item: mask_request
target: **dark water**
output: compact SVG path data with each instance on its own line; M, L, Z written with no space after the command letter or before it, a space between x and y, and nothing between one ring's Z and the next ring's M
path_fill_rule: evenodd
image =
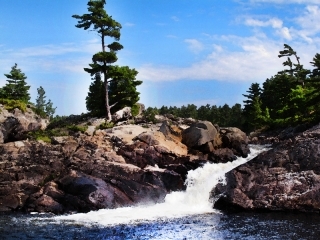
M268 213L239 213L235 214L209 214L193 216L188 216L180 219L166 220L164 219L152 222L144 223L138 223L130 225L120 225L107 227L96 225L85 226L74 222L57 222L48 215L0 215L0 239L106 239L111 239L115 240L126 239L196 239L279 239L320 239L320 216L316 214Z

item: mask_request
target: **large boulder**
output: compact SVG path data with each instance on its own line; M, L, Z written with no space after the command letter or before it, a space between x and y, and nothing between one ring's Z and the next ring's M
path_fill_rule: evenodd
M31 108L27 108L25 112L23 112L17 108L10 112L2 105L0 105L0 143L8 142L12 141L23 140L27 138L27 133L33 131L40 130L44 130L49 123L49 119L43 119L32 111Z
M198 148L205 145L209 143L209 151L212 151L214 147L212 143L218 135L218 133L216 129L212 124L211 122L207 121L198 121L200 122L193 123L189 128L185 129L182 133L182 143L183 143L190 148Z
M230 128L221 128L220 130L220 134L222 142L222 147L231 149L234 151L235 155L243 157L247 157L250 152L250 150L248 144L248 138L246 134L244 132L237 128L233 127L228 127Z
M132 119L131 107L124 107L124 108L116 112L112 115L112 121L116 122L130 119L131 117Z
M289 210L319 212L320 206L320 125L290 138L283 140L278 143L274 144L272 149L267 152L262 153L257 157L244 165L240 166L226 174L226 185L219 184L213 191L213 198L218 199L215 204L216 208L227 210L236 210L240 209L244 210L274 210L287 211Z

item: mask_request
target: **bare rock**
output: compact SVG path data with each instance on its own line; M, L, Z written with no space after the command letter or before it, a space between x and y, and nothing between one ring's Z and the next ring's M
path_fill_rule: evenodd
M129 107L124 107L124 108L118 111L112 115L112 121L116 122L130 119L131 118L132 118L131 108Z
M33 131L40 130L38 129L44 130L49 123L49 119L42 119L37 115L29 108L27 108L26 112L22 112L18 109L14 109L14 111L10 112L5 109L3 105L0 105L0 143L12 141L22 140L26 139L28 132Z
M320 127L317 126L311 129L295 135L294 139L285 139L277 143L267 152L262 153L254 159L244 165L240 166L226 174L227 183L225 186L221 184L216 187L213 191L212 197L216 199L215 207L225 210L264 210L291 211L318 212L320 207L320 139L318 134Z
M193 124L188 128L182 132L182 142L186 145L191 148L196 148L201 146L209 142L215 141L214 140L218 133L214 126L210 122L206 121L200 121Z
M229 148L233 150L235 154L236 155L244 157L247 157L250 152L248 145L248 138L246 134L239 129L237 128L231 127L233 128L221 128L220 133L222 141L222 146L225 148Z

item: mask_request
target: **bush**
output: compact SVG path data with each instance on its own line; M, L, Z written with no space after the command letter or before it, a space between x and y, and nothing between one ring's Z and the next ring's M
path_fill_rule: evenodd
M3 104L6 110L11 111L15 109L16 108L20 109L23 112L25 112L27 107L27 104L24 102L20 100L3 99L0 99L0 104Z
M131 109L131 113L133 117L137 116L139 114L140 106L138 104L134 104Z
M96 129L100 129L100 130L112 128L114 127L114 123L112 122L105 122L96 127Z
M68 129L74 132L78 132L80 131L82 133L86 132L86 131L88 128L88 126L74 125L70 125L72 126L67 126L67 130Z
M39 141L39 140L49 143L51 143L51 137L50 139L51 135L50 132L45 131L41 130L36 131L30 132L29 132L27 136L33 140Z
M158 112L156 109L149 107L144 111L144 113L143 114L147 121L150 122L156 123L157 121L155 117L156 114L157 116Z

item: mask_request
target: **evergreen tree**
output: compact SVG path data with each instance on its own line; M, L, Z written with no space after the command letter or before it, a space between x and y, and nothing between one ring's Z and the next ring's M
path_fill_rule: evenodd
M288 111L283 111L283 109L287 107L290 102L290 98L288 97L291 92L296 86L296 78L284 73L279 73L271 78L266 80L263 84L263 91L261 95L262 107L264 109L268 108L271 119L282 119L288 117L291 113Z
M45 91L41 85L39 88L37 88L38 95L36 99L36 108L43 112L44 112L45 106L45 100L46 96L45 95Z
M231 112L231 118L229 124L230 127L233 127L242 128L243 120L241 105L241 104L236 103L233 107L232 105Z
M45 112L48 117L49 115L49 118L52 118L55 112L56 108L57 107L53 107L53 104L49 98L49 101L46 103L45 108Z
M253 83L247 92L249 94L244 94L242 95L248 99L243 101L245 103L244 106L243 115L245 120L244 121L244 130L247 131L255 130L263 125L262 105L261 100L262 89L261 89L259 84L257 83Z
M163 105L159 110L159 114L162 115L166 114L171 113L168 108L168 107Z
M210 110L210 114L208 119L206 119L210 121L214 124L222 125L221 124L221 114L219 110L221 108L216 106L216 105L212 105L214 106L211 106Z
M305 85L304 84L306 80L306 76L311 72L308 70L303 68L303 65L300 64L300 57L298 57L296 52L292 49L292 47L286 44L284 44L284 50L280 51L278 56L279 58L287 56L288 57L286 61L282 64L285 66L288 66L289 68L290 69L286 69L278 73L290 73L288 74L292 77L295 77L297 82L303 85ZM297 63L293 63L291 60L290 56L294 56L296 60Z
M105 12L104 6L107 2L104 0L89 0L88 4L88 11L89 13L81 15L74 15L71 17L78 19L78 24L75 26L82 29L87 30L91 28L99 34L101 41L102 51L97 53L93 55L91 64L89 64L90 68L85 68L84 70L91 74L91 77L97 73L102 73L104 77L105 98L105 102L106 118L111 122L111 113L110 113L108 81L110 76L108 74L111 66L109 66L117 61L116 52L122 49L124 47L118 42L120 38L120 34L121 24L116 21L110 16ZM105 37L112 37L115 41L108 45L105 44ZM106 47L109 48L109 51L106 50Z
M35 104L36 109L36 113L42 116L47 116L51 118L52 118L55 112L56 108L53 107L53 104L49 98L49 100L47 103L45 99L46 98L45 93L45 91L41 85L39 88L37 88L38 95L36 99L36 106Z
M135 79L138 73L135 69L131 69L127 66L121 66L123 67L115 66L110 67L109 75L110 79L109 92L110 104L114 106L113 110L114 112L123 108L126 106L132 107L136 103L139 101L139 93L136 88L143 82Z
M228 104L224 104L221 108L221 105L219 108L220 116L220 120L219 125L223 127L228 127L230 126L231 118L231 109Z
M311 63L311 65L315 68L311 71L310 78L308 83L310 90L310 91L307 96L308 97L307 104L309 107L310 113L314 115L314 120L316 120L320 119L320 54L317 53L313 59Z
M101 75L98 71L92 79L93 81L89 87L89 90L88 95L86 98L86 107L92 116L102 117L105 113L105 97L104 84L102 80L101 79Z
M7 78L7 83L2 89L0 92L2 98L4 98L23 101L23 102L27 103L30 99L29 90L30 88L25 81L27 78L23 72L19 69L18 68L16 63L11 69L10 73L8 74L4 74L8 79Z
M197 111L197 115L199 120L206 120L210 119L210 110L211 108L209 104L208 104L204 106L200 106Z

